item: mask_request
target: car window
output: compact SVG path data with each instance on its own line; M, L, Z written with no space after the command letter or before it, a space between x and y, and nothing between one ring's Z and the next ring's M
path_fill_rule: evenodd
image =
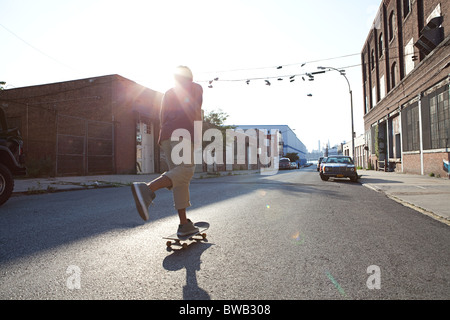
M328 163L332 163L349 164L353 164L352 159L348 157L344 157L336 158L338 157L334 157L332 158L328 158L326 162Z

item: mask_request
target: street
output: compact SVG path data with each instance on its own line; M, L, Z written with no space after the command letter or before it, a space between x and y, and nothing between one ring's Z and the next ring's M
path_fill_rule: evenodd
M321 181L314 167L284 171L270 177L256 174L194 180L191 184L191 205L187 216L194 221L208 221L211 225L206 242L194 242L184 251L167 251L163 237L175 232L178 225L178 218L173 207L171 191L160 190L150 210L150 221L144 223L137 213L129 187L110 188L13 197L0 210L0 299L208 299L243 300L288 299L450 299L450 227L388 198L384 195L347 180Z

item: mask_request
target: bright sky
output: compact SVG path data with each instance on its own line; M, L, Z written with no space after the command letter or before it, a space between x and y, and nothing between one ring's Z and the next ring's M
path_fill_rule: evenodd
M113 74L118 74L154 90L163 92L172 86L172 70L179 65L187 65L193 70L195 80L205 88L203 109L207 111L221 109L229 115L227 124L245 125L254 124L289 125L310 151L318 148L318 142L336 144L351 139L350 97L346 80L336 71L317 74L312 82L304 74L318 71L317 66L345 68L353 94L355 130L358 135L363 133L363 103L360 53L371 27L381 0L192 0L123 0L0 0L0 38L1 48L0 81L7 82L6 89ZM212 84L214 88L208 88L208 80L220 78ZM263 78L246 84L246 79ZM294 83L288 78L296 74ZM265 84L266 77L271 82L270 86ZM284 75L282 82L276 79Z

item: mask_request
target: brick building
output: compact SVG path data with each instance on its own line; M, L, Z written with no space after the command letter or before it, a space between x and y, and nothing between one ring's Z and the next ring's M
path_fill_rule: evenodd
M365 138L368 155L368 164L377 169L419 174L433 174L446 178L448 173L450 126L449 95L450 71L450 2L435 0L384 0L381 5L361 53L363 80Z
M160 172L160 154L157 142L159 127L159 113L162 94L142 86L119 75L108 75L84 79L4 90L0 91L0 105L5 109L10 125L19 127L24 139L24 149L26 156L26 164L29 170L56 176L67 175L147 173Z

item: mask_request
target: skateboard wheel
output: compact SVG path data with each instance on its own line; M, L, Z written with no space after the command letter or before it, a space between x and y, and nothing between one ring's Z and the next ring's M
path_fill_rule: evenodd
M188 247L187 243L183 243L182 246L183 249L186 249Z
M206 235L207 237L206 233L204 233L201 235L203 239L206 239Z
M172 243L171 241L167 241L166 244L167 247L171 247Z

